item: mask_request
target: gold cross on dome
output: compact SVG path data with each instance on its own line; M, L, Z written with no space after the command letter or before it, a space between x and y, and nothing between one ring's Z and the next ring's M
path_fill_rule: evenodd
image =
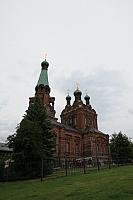
M45 61L47 57L47 53L45 53Z
M69 96L69 94L70 90L68 88L67 92Z
M78 82L76 83L77 89L78 91L79 89L79 83Z
M85 92L87 96L87 94L88 92L86 88Z

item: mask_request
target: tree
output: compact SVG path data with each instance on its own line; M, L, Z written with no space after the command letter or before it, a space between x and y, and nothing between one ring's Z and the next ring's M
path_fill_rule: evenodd
M119 163L130 162L133 157L133 144L129 138L124 134L121 133L123 132L119 132L117 135L116 133L112 135L112 137L110 141L110 147L111 151L112 159Z
M15 134L11 136L8 137L9 148L10 147L14 148L13 149L13 153L14 165L16 170L19 175L19 176L23 176L34 177L40 176L41 168L41 164L42 160L46 160L50 159L50 161L53 157L54 141L54 135L51 130L51 124L49 119L45 108L42 103L40 98L39 97L35 97L34 101L35 102L30 104L28 109L22 120L18 126ZM49 173L48 172L50 168L45 166L45 173Z

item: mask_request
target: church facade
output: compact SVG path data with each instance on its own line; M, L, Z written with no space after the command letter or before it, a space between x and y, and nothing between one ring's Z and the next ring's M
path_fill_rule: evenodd
M68 93L66 100L66 104L65 108L61 111L61 122L58 122L55 116L56 111L54 107L55 97L51 97L50 94L51 89L49 85L48 78L48 70L49 64L46 60L41 63L42 68L40 75L37 85L35 88L35 96L39 96L42 100L43 103L46 108L52 124L52 128L55 134L56 138L56 145L55 156L61 163L65 162L66 156L70 160L82 160L82 158L87 159L85 160L90 160L94 163L98 161L102 164L106 163L109 159L110 155L109 150L109 135L102 132L98 130L97 114L90 104L90 97L86 94L83 102L82 97L82 92L77 88L74 92L74 102L71 102L71 98ZM30 103L34 101L34 97L30 97L29 100Z

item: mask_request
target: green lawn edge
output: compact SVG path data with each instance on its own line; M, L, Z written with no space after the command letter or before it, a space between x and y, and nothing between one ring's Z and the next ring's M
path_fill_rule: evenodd
M102 170L98 172L98 171L93 172L89 174L81 174L73 176L63 177L52 179L47 179L42 182L38 179L39 180L18 181L14 182L6 182L0 183L0 200L31 200L29 199L36 200L90 200L88 199L95 200L133 200L133 165L129 166L123 166L115 168Z

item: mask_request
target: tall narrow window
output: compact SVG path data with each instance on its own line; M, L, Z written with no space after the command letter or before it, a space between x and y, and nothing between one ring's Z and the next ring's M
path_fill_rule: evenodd
M66 141L66 152L69 153L70 153L70 142L68 141Z

